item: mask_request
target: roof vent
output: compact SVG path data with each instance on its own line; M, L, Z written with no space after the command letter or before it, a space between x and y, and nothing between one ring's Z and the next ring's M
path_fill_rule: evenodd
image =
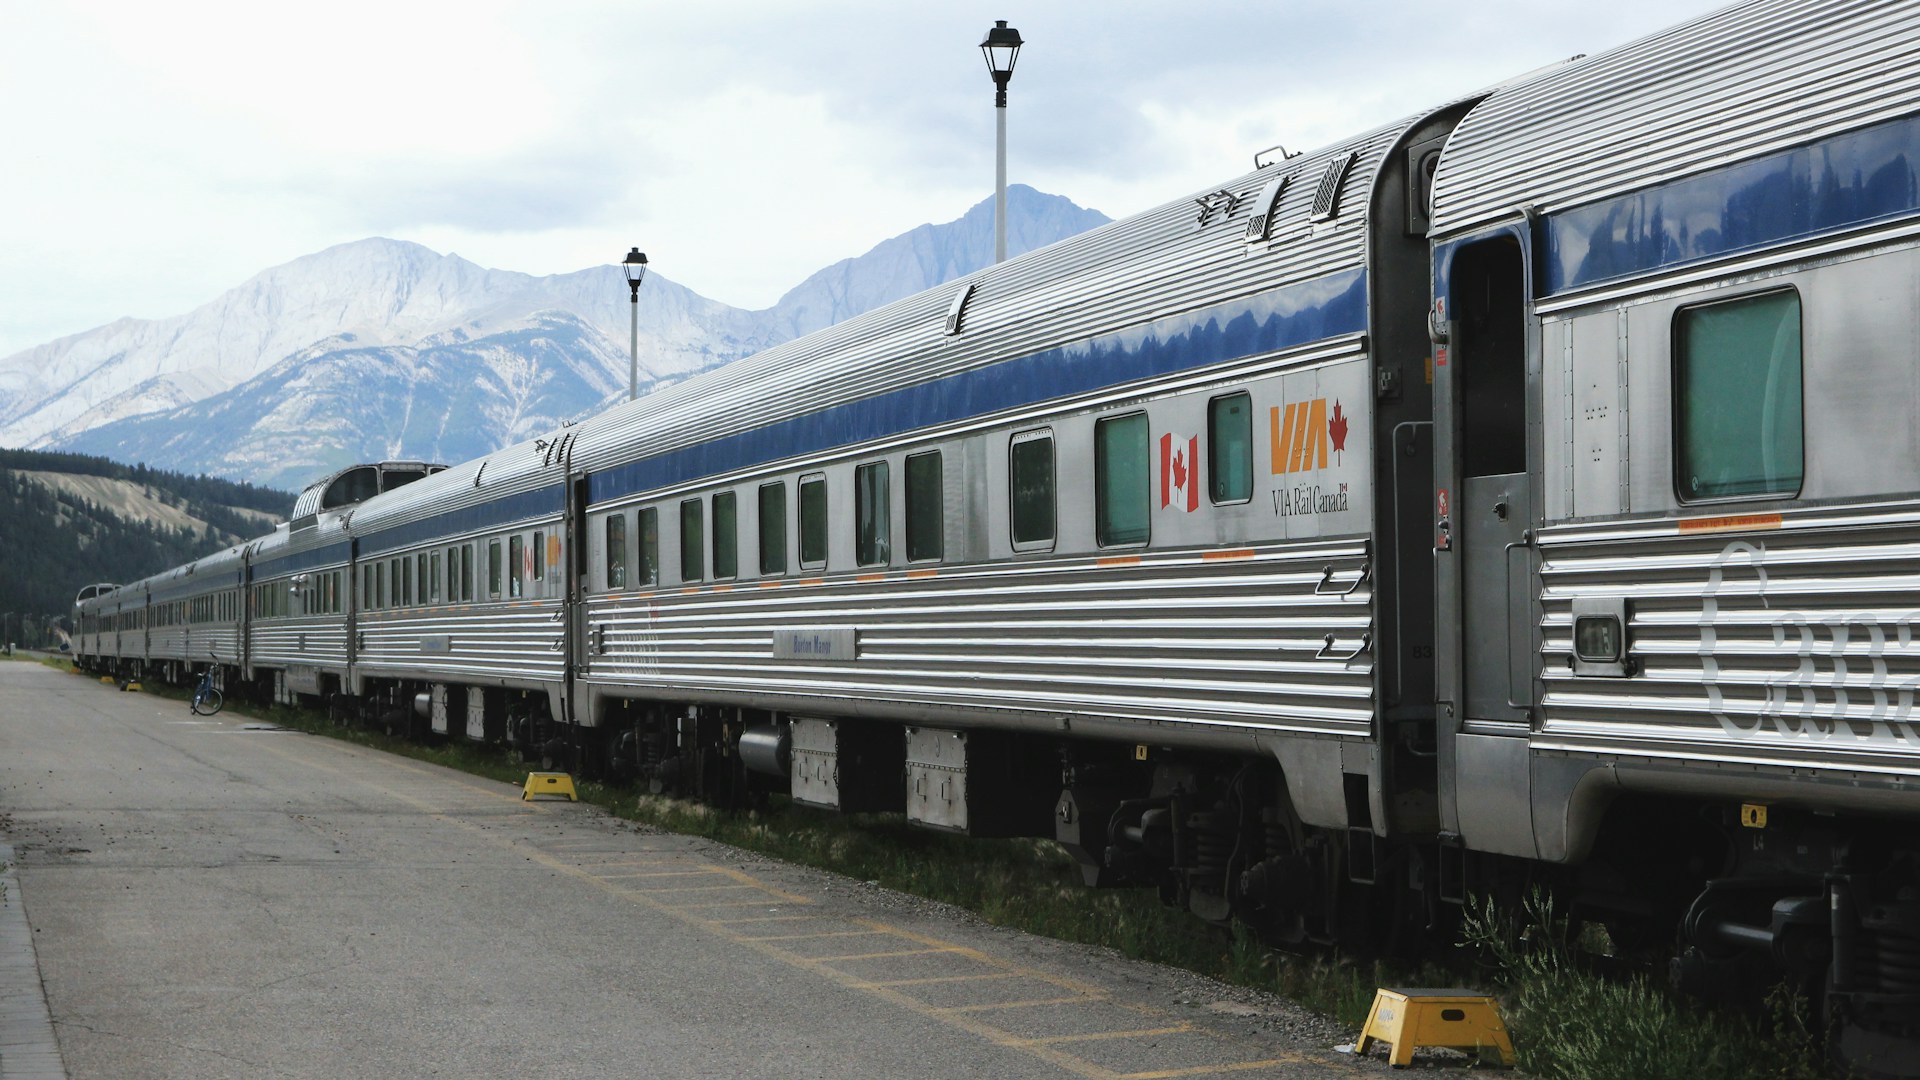
M1253 206L1253 213L1246 230L1245 239L1248 245L1268 240L1276 221L1279 203L1291 179L1291 175L1281 175L1270 180Z
M975 284L969 283L963 286L954 298L945 319L944 332L945 336L956 336L961 332L964 310L975 290Z
M1310 220L1316 222L1329 220L1337 216L1339 200L1345 180L1358 157L1357 152L1352 152L1330 163L1316 193Z

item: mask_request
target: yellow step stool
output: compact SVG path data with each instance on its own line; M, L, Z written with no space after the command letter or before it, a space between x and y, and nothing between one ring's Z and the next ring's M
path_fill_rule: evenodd
M578 801L577 793L573 782L569 774L554 772L530 772L526 780L523 789L523 801L530 801L538 794L553 795L564 795L571 801Z
M1397 1068L1410 1064L1416 1047L1442 1047L1480 1056L1488 1047L1498 1049L1503 1064L1510 1067L1517 1063L1512 1045L1491 997L1465 989L1398 989L1380 988L1355 1049L1357 1054L1365 1055L1376 1041L1391 1044L1389 1064Z

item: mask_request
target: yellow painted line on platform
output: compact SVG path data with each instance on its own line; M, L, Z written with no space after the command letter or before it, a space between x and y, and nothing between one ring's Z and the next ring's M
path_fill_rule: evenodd
M878 932L865 930L852 930L850 931L824 931L816 933L781 935L747 936L740 939L744 941L759 942L776 942L864 936L873 936Z
M1302 1054L1285 1057L1218 1065L1198 1066L1164 1070L1124 1073L1110 1073L1107 1080L1167 1080L1171 1078L1241 1072L1279 1067L1283 1065L1303 1063L1307 1060Z
M873 988L911 986L1008 979L1022 977L1022 973L1013 971L1003 971L990 973L871 981L855 984L859 988Z
M710 876L713 871L702 869L685 870L636 871L631 873L599 874L594 875L602 880L610 881L692 876Z
M1015 1008L1024 1008L1065 1004L1087 1004L1105 1001L1106 997L1102 995L1077 995L1047 998L1026 999L1008 1002L983 1003L959 1006L938 1007L932 1010L936 1013L943 1015L951 1014L987 1012Z
M750 900L728 901L697 901L686 904L665 904L647 897L639 893L632 893L629 898L648 901L660 910L674 913L689 912L696 909L713 908L777 906L782 903L811 904L811 900L782 901L763 898ZM695 916L687 916L696 920Z
M950 946L945 948L925 948L909 950L885 951L810 958L813 962L824 964L902 957L940 954L960 951L960 946Z
M809 914L799 914L797 915L776 915L723 919L699 920L710 929L726 926L775 922L787 922L817 920L824 916Z
M1054 1045L1067 1043L1097 1041L1115 1039L1153 1037L1165 1035L1190 1033L1197 1030L1190 1025L1182 1023L1177 1025L1157 1028L1099 1032L1031 1038L1023 1041L1030 1045Z

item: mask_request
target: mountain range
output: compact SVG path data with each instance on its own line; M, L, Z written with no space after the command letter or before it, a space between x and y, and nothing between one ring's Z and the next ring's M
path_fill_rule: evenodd
M628 372L629 294L619 267L605 266L545 277L491 269L408 242L376 238L343 244L268 270L189 313L159 320L123 319L0 359L0 446L54 449L295 489L335 469L360 461L401 458L459 462L541 433L625 399ZM656 273L640 288L640 393L658 388L984 267L992 261L992 202L985 200L951 223L921 226L809 276L770 308L751 312L703 297ZM1018 184L1009 189L1009 250L1017 255L1106 223L1107 216Z

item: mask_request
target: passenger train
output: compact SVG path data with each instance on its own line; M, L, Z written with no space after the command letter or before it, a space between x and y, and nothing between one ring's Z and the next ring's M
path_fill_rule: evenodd
M452 737L505 741L577 767L725 801L777 791L814 807L896 811L931 829L1057 839L1095 885L1156 884L1168 901L1288 944L1390 939L1440 924L1467 896L1550 882L1621 939L1678 940L1674 972L1689 988L1735 991L1788 977L1823 994L1843 1055L1870 1075L1920 1072L1920 619L1920 6L1867 0L1751 0L1629 45L1522 77L1315 153L1275 157L1216 188L997 265L473 462L364 464L314 484L275 533L146 580L81 593L75 649L86 668L183 681L211 661L228 688L400 717Z

